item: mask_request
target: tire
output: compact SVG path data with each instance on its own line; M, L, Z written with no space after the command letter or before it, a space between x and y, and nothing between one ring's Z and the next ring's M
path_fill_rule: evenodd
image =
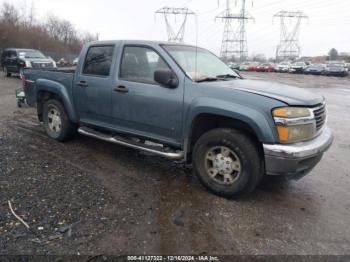
M63 105L58 99L52 99L45 102L43 108L43 117L45 129L47 134L52 138L58 141L63 142L67 140L73 136L76 131L76 125L70 121L65 109Z
M4 74L4 76L9 77L11 77L11 74L6 67L3 68Z
M193 163L194 171L201 183L210 191L217 195L227 198L236 198L246 196L254 190L260 182L263 176L263 162L260 156L258 147L250 138L241 132L234 129L222 128L218 128L210 131L201 136L196 143L193 152ZM235 166L235 170L230 175L217 173L220 169L231 168L227 166ZM229 158L223 158L220 152L224 149ZM214 164L221 164L220 168L214 168ZM225 176L231 176L230 179ZM216 169L214 173L212 169ZM217 162L221 159L220 163Z

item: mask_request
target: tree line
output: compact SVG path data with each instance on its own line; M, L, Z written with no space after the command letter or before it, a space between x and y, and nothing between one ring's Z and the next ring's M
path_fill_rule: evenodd
M37 18L33 6L30 9L18 7L8 3L5 3L0 6L0 50L8 47L21 48L29 48L38 49L43 51L52 52L60 54L78 54L80 51L83 44L97 39L97 37L87 32L83 33L78 31L70 21L60 18L54 15L50 15L42 21Z

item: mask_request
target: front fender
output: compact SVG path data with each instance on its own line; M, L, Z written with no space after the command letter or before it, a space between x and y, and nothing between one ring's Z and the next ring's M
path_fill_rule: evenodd
M42 91L49 92L53 93L59 97L63 103L70 120L75 123L79 122L78 121L78 117L76 113L75 109L73 105L72 97L69 93L67 89L63 84L53 81L45 79L38 79L37 78L36 83L37 94Z
M186 140L191 136L192 124L196 117L202 114L212 114L239 120L245 123L251 127L255 133L260 142L267 143L273 143L277 141L277 134L273 119L272 118L270 110L266 110L248 105L207 97L201 97L193 100L186 115L185 125L185 131L184 129Z

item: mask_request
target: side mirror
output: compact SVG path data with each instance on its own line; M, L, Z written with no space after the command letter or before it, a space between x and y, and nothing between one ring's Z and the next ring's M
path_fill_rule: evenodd
M174 72L169 69L162 69L160 70L156 70L154 73L154 80L158 83L170 88L175 88L178 86L179 82L178 78L177 77Z

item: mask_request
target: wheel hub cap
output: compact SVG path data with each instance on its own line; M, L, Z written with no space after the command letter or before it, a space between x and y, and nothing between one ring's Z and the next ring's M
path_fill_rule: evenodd
M61 118L59 112L55 109L53 108L49 110L48 117L49 127L52 131L56 132L60 132L61 128Z
M219 147L214 147L208 150L205 161L206 163L206 170L209 177L218 183L228 185L233 183L237 180L240 175L241 171L241 164L240 160L234 151L224 146L217 146Z

